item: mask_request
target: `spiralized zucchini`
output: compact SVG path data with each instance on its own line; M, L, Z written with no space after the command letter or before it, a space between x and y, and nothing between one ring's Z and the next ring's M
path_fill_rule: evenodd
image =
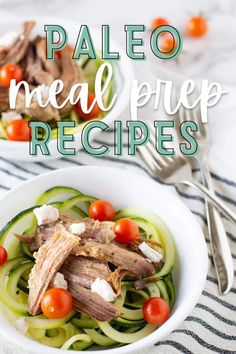
M156 326L150 325L145 322L142 311L143 303L151 297L162 297L172 309L174 305L175 293L171 272L175 261L175 246L170 231L161 219L149 211L135 208L126 208L117 212L115 219L127 217L136 221L139 227L141 236L145 239L154 241L162 247L155 244L154 248L163 255L164 262L162 267L156 270L156 274L146 279L146 287L141 290L136 289L131 280L123 280L121 290L121 296L115 301L115 305L121 310L122 316L110 322L98 322L84 314L73 311L64 318L56 320L46 318L44 315L30 316L28 312L27 300L28 296L28 279L30 271L34 264L34 258L28 248L14 237L14 232L24 233L28 237L36 230L37 224L33 212L34 207L46 204L51 204L57 207L60 212L80 218L88 217L88 211L91 204L97 198L85 195L80 191L72 187L57 186L48 190L39 197L34 206L26 210L22 211L11 220L7 224L0 232L0 244L6 248L9 258L8 262L0 268L0 300L9 311L17 317L23 317L28 329L26 335L35 340L45 345L66 350L70 349L78 351L87 349L94 346L107 347L114 347L132 343L146 336L155 330Z

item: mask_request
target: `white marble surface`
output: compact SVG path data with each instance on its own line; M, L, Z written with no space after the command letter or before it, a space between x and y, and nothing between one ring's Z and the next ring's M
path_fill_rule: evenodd
M137 0L121 0L117 1L105 0L96 1L92 0L45 0L41 1L23 0L0 0L0 19L13 16L32 18L36 15L70 19L92 25L110 24L113 35L124 45L124 38L123 26L127 23L140 23L148 25L153 17L160 16L166 16L177 27L183 30L183 25L189 15L203 11L209 19L209 33L204 39L192 41L185 39L184 44L185 53L181 57L179 63L174 62L162 63L158 62L153 59L145 63L136 63L136 74L140 79L153 80L162 72L163 76L168 70L174 77L175 72L186 77L194 77L197 81L206 78L220 82L229 93L222 99L221 103L210 111L210 128L211 132L210 159L211 168L215 173L236 181L236 141L235 137L236 125L235 113L236 109L236 72L235 68L236 56L236 1L228 0L209 1L201 0L184 0L180 1L166 0L149 0L145 1ZM24 352L2 339L0 340L0 354L19 354ZM202 353L201 348L192 343L190 339L186 339L186 346L194 345L193 353ZM174 353L179 351L166 348L160 353ZM144 352L153 353L160 351L156 347ZM210 349L206 349L206 353L214 353ZM217 337L210 342L218 342ZM154 114L149 111L147 106L147 113ZM229 302L236 302L230 298Z

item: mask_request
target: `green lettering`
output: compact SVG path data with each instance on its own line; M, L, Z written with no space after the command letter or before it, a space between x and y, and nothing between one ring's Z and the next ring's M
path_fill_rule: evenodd
M141 38L134 38L134 33L137 32L144 32L145 30L145 26L143 25L125 25L126 36L127 48L127 54L131 59L138 60L145 60L145 56L144 52L135 52L134 49L135 46L142 46L143 44L143 39Z
M158 136L157 143L157 152L158 150L159 154L164 155L174 156L175 154L174 149L172 148L168 148L168 149L164 147L164 142L169 142L173 141L173 138L171 134L164 134L164 128L174 128L175 126L175 122L173 121L154 121L154 125L157 129L157 138Z
M51 129L49 125L45 122L38 122L30 121L29 124L32 130L32 139L29 145L30 150L29 154L33 156L37 156L38 154L38 148L40 148L42 154L47 156L51 155L50 154L47 144L51 139Z
M141 121L127 121L127 123L126 124L129 129L129 144L128 151L129 155L135 155L137 150L137 147L146 144L149 138L149 131L145 123ZM140 135L137 139L137 129L139 129L140 133Z
M168 26L162 26L158 27L152 32L151 39L151 48L154 55L161 59L165 59L167 60L177 58L178 56L181 52L183 44L182 37L178 30L175 27L167 25ZM173 48L169 53L160 51L159 47L158 46L158 40L159 36L164 32L168 32L173 38Z
M74 148L66 148L65 145L66 142L73 142L74 140L74 135L72 134L66 134L65 132L65 128L74 128L75 126L75 121L66 122L62 121L63 122L58 122L58 137L57 142L58 150L62 155L67 156L72 156L76 155L76 152Z
M90 33L89 29L87 25L82 25L80 29L80 30L75 48L73 55L73 59L80 59L81 54L82 55L86 55L90 58L92 59L96 59L96 56L94 47Z
M122 135L123 124L122 121L115 121L114 124L114 155L118 155L121 156L123 152L123 148L122 143L123 142Z
M46 44L47 42L46 58L49 59L54 60L54 55L56 50L62 50L66 46L68 38L67 33L63 27L58 25L46 25L44 26L44 30L46 33ZM54 33L58 33L60 39L56 42L54 42Z
M104 156L108 154L109 153L109 149L107 146L103 145L99 147L92 147L90 143L90 134L92 133L92 129L98 129L105 130L109 129L109 126L105 123L101 121L94 121L87 124L86 125L83 129L81 137L83 146L85 151L86 151L90 154L96 156Z
M110 52L110 29L109 25L103 25L102 28L102 58L105 60L119 60L120 58L120 56L118 52Z
M186 121L182 123L180 127L180 132L182 136L187 142L188 143L180 143L180 151L185 155L190 156L194 156L198 151L198 144L197 142L191 134L189 134L189 130L192 130L190 131L194 132L198 131L198 127L196 123L193 121Z

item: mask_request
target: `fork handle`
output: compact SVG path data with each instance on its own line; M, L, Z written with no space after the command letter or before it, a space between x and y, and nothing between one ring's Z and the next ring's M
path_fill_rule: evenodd
M233 262L228 240L222 220L220 215L218 211L206 200L206 210L207 220L210 242L214 264L218 281L218 285L220 294L227 294L232 287L233 282L234 278L234 269ZM214 188L208 166L206 164L200 164L201 170L203 177L204 185L209 188L210 191L215 194L214 192Z
M202 184L197 181L190 181L184 180L179 183L182 183L188 185L197 189L202 192L211 204L223 214L226 218L235 223L236 223L236 214L218 197Z

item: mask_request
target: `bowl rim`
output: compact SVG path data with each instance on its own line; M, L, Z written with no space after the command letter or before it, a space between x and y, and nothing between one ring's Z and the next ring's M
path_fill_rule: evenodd
M175 311L175 317L171 316L166 323L147 336L140 340L131 344L127 344L122 347L96 351L85 351L89 354L97 352L101 354L121 354L134 352L136 350L148 347L157 342L155 335L158 330L161 337L165 338L176 328L180 325L191 312L193 310L203 291L207 275L208 267L208 254L205 239L202 231L196 219L190 210L181 199L165 186L159 184L159 188L164 188L166 193L170 195L177 200L178 198L178 203L182 205L182 209L188 214L197 230L199 234L199 243L201 246L202 255L201 262L198 269L198 284L200 284L197 289L190 289L191 295L185 300L184 307L178 308ZM81 169L89 171L88 173L94 172L99 168L106 172L117 174L118 173L128 175L131 177L140 179L140 183L147 183L152 184L154 188L157 183L153 180L143 175L138 175L133 172L112 167L102 166L98 166L81 166L69 167L58 169L35 176L21 183L5 194L1 200L3 203L5 198L16 195L19 190L25 187L33 181L36 182L49 176L60 174L66 175L64 173L72 174L81 170ZM11 341L25 348L27 347L37 353L55 354L58 354L63 351L60 349L48 347L30 339L15 330L13 326L9 324L10 328L14 330L14 338L5 329L0 318L0 327L2 335ZM67 350L66 353L74 353L74 351Z
M131 87L132 80L135 76L134 67L131 61L127 56L124 50L117 39L114 39L112 35L110 37L110 41L119 53L123 60L118 60L111 63L115 67L114 74L114 81L116 76L115 71L120 69L120 74L122 78L123 83L117 98L117 101L113 107L101 121L108 124L115 120L114 116L116 117L121 114L127 106L129 99L130 85ZM83 24L83 20L77 20L79 21L65 19L61 17L54 17L45 16L41 17L36 15L32 18L38 23L42 23L48 20L48 23L53 23L50 21L54 21L56 23L63 23L68 29L71 24L74 26ZM28 146L29 142L13 141L6 140L0 139L0 144L5 148L10 147L8 146L13 145L17 148ZM25 16L18 19L11 19L8 21L3 19L0 26L4 26L4 22L8 24L9 27L12 23L16 27L24 22L24 21L29 20L29 16ZM90 31L94 33L97 37L99 33L98 26L89 25ZM57 139L53 139L48 144L50 150L50 145L54 145L57 144ZM75 138L79 138L81 135L81 131L74 134ZM91 136L95 135L97 134L91 131Z

